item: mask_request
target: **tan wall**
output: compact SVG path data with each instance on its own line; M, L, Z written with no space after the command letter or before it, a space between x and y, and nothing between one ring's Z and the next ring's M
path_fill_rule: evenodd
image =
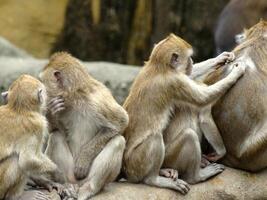
M19 47L25 49L29 53L39 58L43 58L48 57L50 49L62 27L64 22L65 11L68 0L0 0L0 36L4 37Z

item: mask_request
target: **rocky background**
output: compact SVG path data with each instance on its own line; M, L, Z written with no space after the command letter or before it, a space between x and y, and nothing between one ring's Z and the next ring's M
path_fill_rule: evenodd
M195 60L198 61L214 56L215 50L214 44L213 31L216 25L217 18L222 10L229 0L221 0L219 1L209 0L108 0L30 0L0 0L0 36L4 37L19 47L36 57L41 58L47 58L53 52L59 50L67 50L75 56L83 60L90 61L108 61L126 64L142 65L144 60L146 60L153 45L171 32L178 34L194 46L195 50Z

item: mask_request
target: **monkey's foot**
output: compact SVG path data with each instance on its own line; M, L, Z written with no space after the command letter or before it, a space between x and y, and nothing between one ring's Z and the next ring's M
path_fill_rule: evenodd
M204 168L211 164L210 162L206 157L206 155L202 154L201 163L201 168Z
M168 168L163 168L165 169L161 169L159 173L160 176L162 176L173 179L175 182L178 178L178 171L174 169Z
M215 152L205 155L203 153L202 157L203 157L207 160L211 162L215 162L222 158L223 157L219 155Z
M203 181L204 181L224 171L225 168L224 165L215 163L213 163L204 168L200 170L200 180Z
M85 184L80 187L78 194L78 200L87 200L96 194L92 189L89 182L86 182Z

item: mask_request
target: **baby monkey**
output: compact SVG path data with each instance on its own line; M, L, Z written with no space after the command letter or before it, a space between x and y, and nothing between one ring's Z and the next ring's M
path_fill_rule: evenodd
M42 174L53 173L57 171L57 167L47 156L42 153L42 149L44 140L44 135L48 133L47 126L47 121L43 114L45 108L46 96L46 91L44 85L36 79L28 75L22 75L12 84L7 92L1 93L6 103L7 104L0 107L0 199L14 200L19 198L23 192L26 182L30 175L38 175Z

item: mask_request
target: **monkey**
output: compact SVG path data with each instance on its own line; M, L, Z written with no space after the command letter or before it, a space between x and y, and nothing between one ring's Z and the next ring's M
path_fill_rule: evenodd
M46 91L44 85L39 81L29 75L21 75L18 79L14 81L7 92L2 93L2 94L7 104L0 107L0 187L0 199L7 199L13 200L17 199L22 195L26 182L30 175L34 174L39 175L52 173L57 171L57 167L41 150L45 134L47 134L47 121L43 113L45 108L46 96Z
M190 117L188 118L189 122L183 121L182 124L173 119L179 118L179 112L185 104L191 107L205 106L210 104L219 96L232 86L236 81L244 72L244 68L234 67L231 73L224 79L210 86L199 85L188 76L192 70L192 61L191 57L193 53L191 45L174 34L170 34L168 37L158 43L153 49L148 60L137 76L123 105L129 116L129 123L124 133L126 141L126 147L123 159L123 171L128 181L137 183L140 182L153 186L174 189L185 195L189 190L189 185L185 182L194 183L205 180L223 171L223 166L215 163L200 170L201 150L198 136L190 122ZM175 169L177 169L183 180L159 176L161 167ZM171 148L168 137L172 135L170 132L174 121L179 124L175 126L182 131L173 130L177 137L171 140L178 145L181 151L175 151L171 152ZM178 161L175 165L169 162L171 156L170 153L174 154L171 159L173 162ZM189 117L191 113L182 113ZM181 166L186 166L186 169L181 170Z
M262 20L244 33L244 40L232 51L236 55L236 59L244 62L246 66L246 73L231 89L228 93L223 96L215 105L212 110L213 117L219 129L227 151L226 155L221 162L230 167L241 169L252 172L257 172L267 167L266 154L266 137L266 119L265 114L267 109L266 105L267 97L266 91L267 69L266 62L267 64L267 22ZM219 67L218 67L216 71L209 74L205 80L205 84L211 84L225 77L229 65L224 65Z
M47 90L49 102L48 108L50 115L49 120L54 126L54 131L50 136L46 153L57 165L62 170L65 177L63 181L71 183L76 183L80 185L78 193L78 200L85 200L95 195L103 188L105 184L114 181L120 172L123 154L125 147L125 138L121 135L128 124L128 113L116 102L111 93L104 85L92 77L80 61L69 54L65 52L58 52L51 56L50 60L39 75Z
M236 36L236 34L240 33L244 28L248 28L257 23L259 19L267 19L267 0L256 0L258 1L250 0L241 0L243 1L235 0L231 0L225 7L221 13L218 20L214 35L215 35L216 52L218 54L224 51L229 51L233 49L236 45L235 41L239 39L240 36Z
M221 159L226 153L226 149L223 142L222 138L212 116L211 111L212 106L214 105L216 101L198 110L195 114L195 116L198 116L199 131L204 134L205 137L215 152L205 155L203 154L201 161L201 167L206 167L211 162L215 162ZM223 52L223 53L216 57L193 65L192 71L189 76L191 79L195 80L200 84L204 84L203 82L207 75L215 70L215 66L233 61L235 57L234 53L227 52ZM202 138L202 135L199 137Z

